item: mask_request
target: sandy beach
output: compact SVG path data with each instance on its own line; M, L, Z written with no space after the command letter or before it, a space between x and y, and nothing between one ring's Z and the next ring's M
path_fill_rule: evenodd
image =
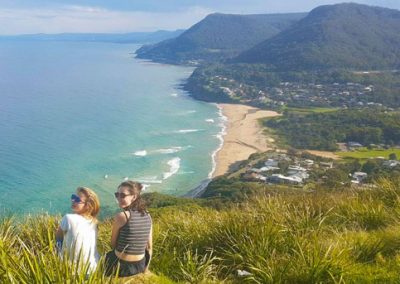
M278 116L278 112L263 110L251 106L232 104L217 104L221 108L223 116L227 117L226 128L226 135L223 136L224 142L222 147L216 155L216 169L212 176L215 177L227 173L231 165L238 161L245 160L253 153L266 151L272 148L273 139L266 136L263 132L263 130L258 120L261 118Z

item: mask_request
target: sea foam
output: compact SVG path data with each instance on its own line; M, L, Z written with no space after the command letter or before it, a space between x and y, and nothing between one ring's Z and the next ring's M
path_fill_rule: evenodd
M134 179L143 184L161 184L162 182L162 180L159 180L157 176L150 176L148 177L143 177Z
M147 155L147 151L145 150L139 150L141 151L137 151L133 153L133 155L138 156L146 156Z
M173 175L177 173L179 171L181 159L180 160L179 156L168 161L167 163L170 167L170 170L168 172L164 172L163 174L163 178L164 180L169 178Z
M181 130L173 131L173 133L177 133L181 134L190 133L202 131L202 129L183 129Z
M208 177L210 179L212 178L214 173L216 170L217 163L216 162L216 156L218 152L222 149L224 143L224 139L223 136L227 134L226 133L228 119L227 117L223 115L222 111L222 107L221 107L217 105L218 109L218 114L220 118L221 122L219 125L221 128L221 129L220 133L215 136L219 139L220 143L217 149L213 152L211 156L212 158L212 170L209 172Z
M186 110L188 111L183 111L175 113L175 115L182 116L183 116L195 113L198 111L194 110Z
M151 153L166 154L170 154L178 152L182 150L184 148L183 147L178 147L180 146L176 147L164 148L152 151Z

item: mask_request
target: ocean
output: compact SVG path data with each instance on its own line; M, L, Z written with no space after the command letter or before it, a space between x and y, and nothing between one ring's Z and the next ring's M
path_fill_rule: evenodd
M119 183L126 179L137 180L146 185L146 192L154 191L176 195L185 194L210 176L215 165L212 154L221 146L222 116L215 105L194 100L178 86L190 76L194 68L156 64L135 59L133 53L140 46L126 44L71 42L41 42L1 41L0 49L0 214L49 212L63 214L69 210L71 193L79 186L88 186L98 193L104 212L117 208L113 195Z

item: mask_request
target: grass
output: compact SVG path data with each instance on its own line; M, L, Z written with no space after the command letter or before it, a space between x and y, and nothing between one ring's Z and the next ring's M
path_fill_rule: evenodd
M327 107L308 107L304 108L290 107L286 107L282 109L287 111L301 114L318 113L319 113L333 112L338 110L341 108Z
M384 158L388 159L391 153L395 153L399 158L400 156L400 149L396 148L386 149L377 149L369 150L366 148L361 148L354 151L348 152L335 152L335 154L343 158L349 158L364 159L380 157L384 157Z
M161 208L152 212L154 223L154 255L151 267L153 274L127 279L111 279L104 277L101 266L87 277L84 269L59 259L54 250L54 231L61 216L28 216L18 223L11 217L4 217L0 222L0 283L397 283L400 263L400 181L381 180L373 190L357 190L350 188L344 191L323 191L316 189L313 193L295 192L289 194L269 196L262 195L227 209L218 211L214 209L187 204ZM109 250L111 220L100 223L98 247L101 254ZM244 276L238 276L237 270L245 270L251 274Z

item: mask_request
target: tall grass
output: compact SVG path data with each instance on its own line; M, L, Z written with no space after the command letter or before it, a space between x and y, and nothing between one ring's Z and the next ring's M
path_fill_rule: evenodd
M154 254L151 266L153 276L117 280L123 282L138 283L309 283L398 283L400 267L400 183L380 180L376 188L366 190L356 189L334 192L294 193L290 195L260 196L238 206L221 211L189 205L158 209L152 212L154 223ZM60 218L56 216L43 216L27 217L21 221L8 217L0 220L0 283L114 283L117 279L104 278L102 267L87 276L85 268L79 268L58 257L54 249L54 232ZM109 242L112 221L106 220L99 225L99 251L103 254L110 249ZM238 270L249 272L243 276L238 275Z

